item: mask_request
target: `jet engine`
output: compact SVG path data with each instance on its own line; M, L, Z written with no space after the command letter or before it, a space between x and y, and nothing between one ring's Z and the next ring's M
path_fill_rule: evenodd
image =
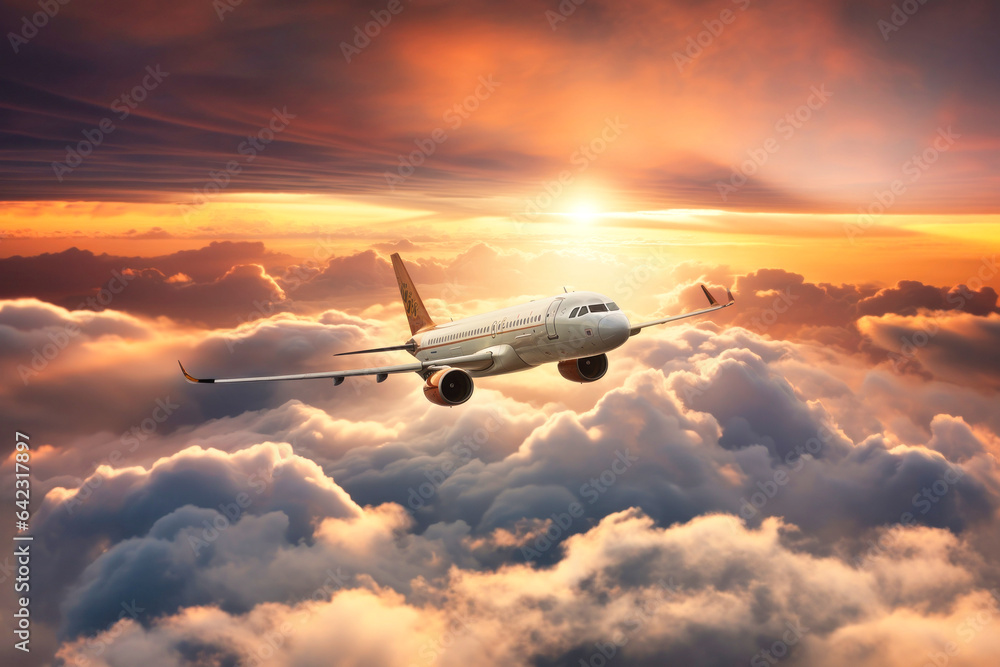
M593 382L603 377L608 369L608 363L607 354L603 354L578 359L559 361L558 366L559 373L565 378L574 382L584 383Z
M424 388L424 395L430 402L444 406L455 406L466 402L472 395L474 388L473 380L470 374L464 370L457 368L446 368L435 372L427 378Z

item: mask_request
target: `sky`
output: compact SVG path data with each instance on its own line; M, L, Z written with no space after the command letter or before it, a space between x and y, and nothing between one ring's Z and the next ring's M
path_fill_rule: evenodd
M17 608L15 555L0 556L5 665L159 665L617 665L993 665L1000 648L1000 304L1000 135L997 128L1000 7L988 1L907 0L513 1L392 0L369 2L178 0L161 4L10 1L0 8L6 43L0 50L0 413L9 441L0 475L5 502L15 501L15 432L30 435L31 653L16 650L9 625ZM400 252L432 316L443 322L571 289L606 293L634 323L705 307L700 285L737 299L733 308L643 332L610 354L609 374L593 384L570 384L552 366L478 381L471 401L449 410L425 401L418 376L224 386L186 384L175 363L207 376L296 373L405 362L405 351L335 359L337 352L401 344L409 334L388 255Z

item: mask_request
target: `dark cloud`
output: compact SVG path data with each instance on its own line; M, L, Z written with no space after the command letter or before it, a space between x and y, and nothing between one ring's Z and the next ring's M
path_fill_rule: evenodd
M877 316L893 313L906 316L916 315L921 309L930 310L951 310L956 309L980 316L1000 312L997 307L997 292L991 287L985 286L976 291L970 290L965 284L950 288L939 288L924 284L918 281L899 281L895 287L882 289L875 294L861 300L857 305L857 314L861 316L872 315Z
M126 273L120 293L114 299L114 305L121 310L153 317L164 315L176 321L201 323L211 326L233 326L285 309L286 295L272 276L260 265L241 265L233 267L217 280L197 284L182 274L168 276L155 269Z
M1000 385L1000 315L993 313L985 318L959 312L940 316L920 315L909 317L894 315L861 318L859 327L874 343L887 351L894 367L901 369L916 367L952 383L988 388L996 392Z
M30 257L14 256L0 259L0 298L35 297L73 309L80 305L72 299L82 300L104 287L118 274L127 270L155 269L167 278L180 275L198 282L208 282L220 279L236 265L257 263L269 268L281 266L291 259L286 255L266 250L262 242L237 242L224 241L212 243L196 250L183 250L168 255L149 257L127 257L104 254L96 255L89 251L74 248L58 253L47 253Z

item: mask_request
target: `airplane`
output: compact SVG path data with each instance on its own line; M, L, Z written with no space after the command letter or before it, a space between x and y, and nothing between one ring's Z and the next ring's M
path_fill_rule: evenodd
M729 289L727 303L718 303L705 286L701 287L710 304L708 308L632 325L616 303L606 296L592 292L569 292L442 324L436 324L429 315L399 254L393 253L391 259L412 336L402 345L339 353L335 356L406 350L417 360L411 363L361 369L272 376L228 378L195 378L178 362L185 378L192 383L232 383L316 379L333 379L335 385L341 385L347 377L373 375L380 384L391 374L415 372L425 380L424 395L432 403L443 406L457 406L469 400L474 390L473 379L515 372L554 362L563 378L585 384L601 379L608 370L608 354L645 328L713 312L733 305L735 301Z

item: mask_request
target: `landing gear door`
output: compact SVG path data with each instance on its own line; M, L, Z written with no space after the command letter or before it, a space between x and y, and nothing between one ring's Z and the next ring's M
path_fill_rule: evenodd
M549 306L545 315L545 323L547 334L549 339L555 339L559 337L556 329L556 315L564 299L562 298L556 298Z

